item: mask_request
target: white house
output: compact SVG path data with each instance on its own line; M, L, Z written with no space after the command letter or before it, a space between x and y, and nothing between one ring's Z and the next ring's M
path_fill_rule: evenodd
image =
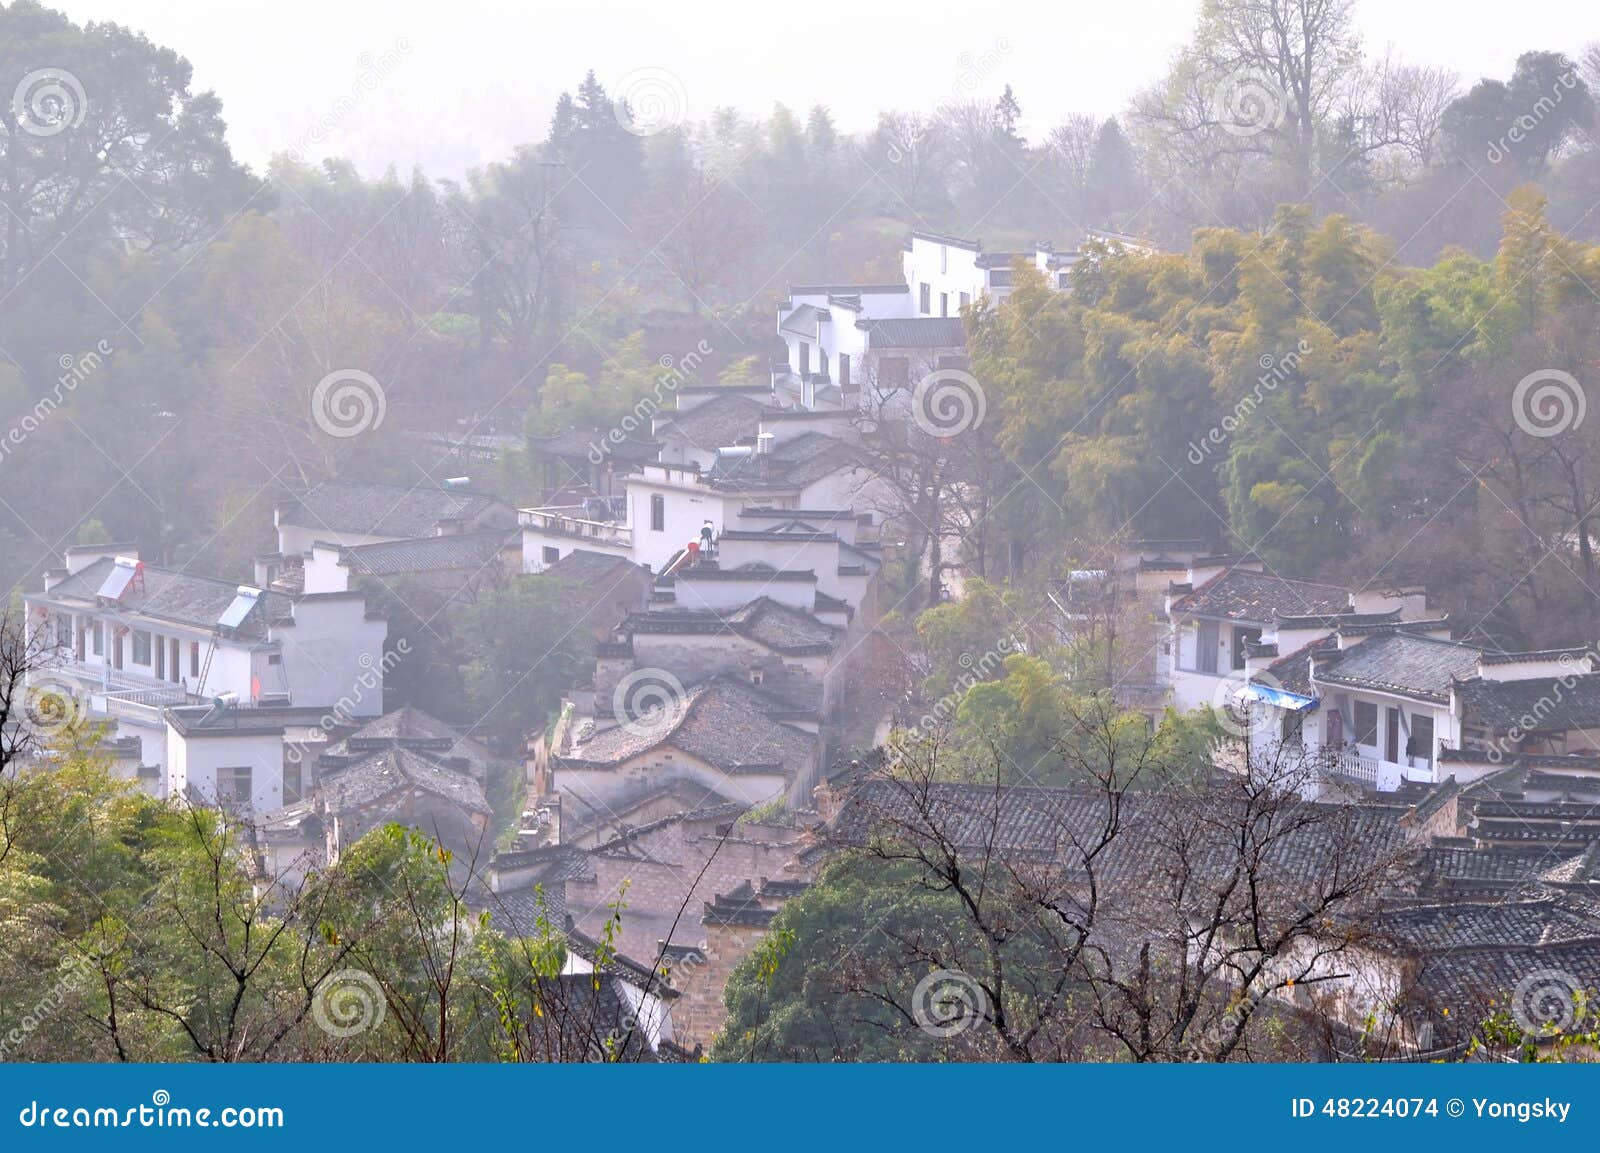
M369 612L361 593L308 594L297 597L141 562L131 545L69 548L64 568L46 573L44 592L25 596L31 636L40 630L53 641L47 665L31 678L60 686L88 705L90 712L116 720L124 735L140 737L144 765L164 765L168 731L163 709L225 696L245 705L329 707L341 702L352 715L376 715L382 711L382 659L388 624Z
M1011 293L1016 260L1035 266L1056 292L1070 289L1070 270L1083 256L1078 252L1058 252L1045 241L1026 252L984 252L978 240L914 231L902 255L902 284L792 285L778 308L777 331L788 351L784 364L774 366L773 387L805 409L858 406L864 383L884 392L912 387L923 375L938 368L961 365L966 353L962 311L984 298L998 303ZM1090 237L1133 250L1138 245L1109 235Z

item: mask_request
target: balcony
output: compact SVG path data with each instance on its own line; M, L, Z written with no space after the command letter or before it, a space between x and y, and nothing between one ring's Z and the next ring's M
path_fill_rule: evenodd
M1336 775L1370 785L1377 789L1382 763L1376 758L1365 755L1354 749L1325 749L1328 770ZM1397 771L1400 766L1393 766Z
M626 523L626 498L596 498L580 505L552 506L519 510L519 522L525 529L628 548L632 546L632 529Z

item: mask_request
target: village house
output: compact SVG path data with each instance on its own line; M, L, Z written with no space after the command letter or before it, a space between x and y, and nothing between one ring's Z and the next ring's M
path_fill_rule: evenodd
M513 935L533 935L542 919L547 926L564 926L569 946L581 954L604 933L619 900L626 902L616 926L615 946L621 971L643 986L652 967L661 964L651 989L664 989L674 1039L683 1046L709 1045L723 1017L722 998L727 978L744 954L760 940L777 909L806 889L814 873L801 857L810 840L803 826L742 817L742 804L711 803L661 814L653 820L607 826L607 835L581 848L566 844L500 854L486 871L486 894L473 900L489 913L491 925Z
M516 512L492 496L466 490L465 477L441 487L431 484L410 487L342 480L323 481L301 495L280 501L273 511L279 551L256 558L256 581L264 587L277 583L292 592L300 588L302 566L316 545L323 546L322 574L313 579L324 584L339 578L328 569L341 549L455 535L510 530L516 526ZM421 554L413 561L423 566L413 571L458 567L446 554ZM396 553L374 565L393 565Z
M1028 253L983 253L979 241L914 231L902 256L903 283L887 284L791 286L778 308L777 333L786 344L787 360L774 366L773 382L780 395L792 398L803 408L850 408L862 405L863 384L882 392L911 388L922 375L937 368L965 365L966 341L961 312L983 297L997 303L1011 292L1014 261L1020 259L1037 267L1057 291L1069 288L1069 269L1079 258L1077 253L1058 253L1045 243Z
M1389 793L1408 781L1433 783L1453 773L1468 781L1521 756L1594 752L1600 728L1600 675L1593 671L1592 655L1581 650L1505 654L1411 630L1403 621L1336 626L1336 631L1276 660L1270 645L1252 660L1243 692L1261 712L1260 730L1281 733L1328 773Z
M578 804L607 808L669 781L681 778L719 793L749 808L778 800L792 807L805 806L818 779L823 743L820 733L820 702L784 699L741 678L720 674L692 686L683 686L658 670L645 670L645 680L621 683L613 694L595 693L591 703L563 712L550 744L550 777L545 790L575 797ZM646 702L638 715L617 711L631 699ZM652 695L649 684L662 686Z
M388 626L356 591L292 595L144 563L132 545L79 546L66 551L64 568L46 572L44 592L26 595L30 635L43 635L53 642L45 667L32 679L47 678L85 703L90 714L115 721L121 734L140 738L143 765L164 765L167 736L164 709L224 697L244 706L290 706L327 709L342 702L352 716L374 716L382 712L382 661Z
M498 764L483 746L422 711L408 706L377 718L332 741L300 751L281 746L280 757L303 758L307 771L301 782L301 799L260 816L263 866L268 876L302 877L306 869L336 862L344 849L375 828L392 822L417 829L448 849L465 864L487 861L493 850L493 813L485 790Z

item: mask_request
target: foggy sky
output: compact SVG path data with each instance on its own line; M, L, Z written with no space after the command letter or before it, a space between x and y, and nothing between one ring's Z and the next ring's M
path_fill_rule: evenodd
M109 20L132 26L186 56L195 67L195 87L220 94L235 153L259 169L274 152L295 149L305 156L346 155L367 175L420 164L433 176L453 176L544 136L554 98L592 66L609 89L641 74L696 120L723 104L764 116L778 100L800 111L824 102L846 131L869 128L880 107L931 108L969 95L993 98L1008 81L1024 106L1023 132L1034 140L1069 113L1112 115L1162 72L1173 51L1188 39L1200 0L1128 0L1023 4L888 0L822 6L700 0L673 3L434 0L60 0L52 4L76 21ZM1364 0L1358 10L1365 46L1376 53L1390 46L1405 60L1454 68L1467 84L1483 75L1508 76L1516 54L1532 48L1573 52L1599 35L1592 0L1524 0L1511 22L1501 0Z

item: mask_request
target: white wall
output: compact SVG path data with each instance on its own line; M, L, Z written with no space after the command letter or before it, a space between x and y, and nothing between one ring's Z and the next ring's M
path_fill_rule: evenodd
M674 588L677 608L694 610L707 609L722 611L739 608L760 596L766 596L777 602L809 611L815 602L816 582L811 580L771 580L769 574L752 573L748 578L732 579L697 579L691 571L677 573Z
M304 593L346 592L349 586L349 570L340 564L341 550L323 545L314 545L304 564Z
M251 771L251 809L258 814L282 807L283 737L279 733L193 736L185 737L175 727L167 725L165 771L168 796L180 798L191 788L206 803L215 803L218 772L225 767L249 767Z
M978 253L976 248L946 244L927 238L914 236L909 249L903 254L902 267L911 291L912 305L916 315L936 317L943 315L955 317L960 315L960 293L968 293L969 301L975 301L985 290L986 276L977 266ZM925 311L920 309L920 286L925 282L930 288L929 308ZM940 311L940 293L946 294L947 306L945 312Z
M324 707L344 701L351 716L376 716L382 712L382 659L388 624L383 619L365 619L365 598L356 593L303 597L295 603L293 624L273 626L272 635L282 646L282 672L296 706Z

